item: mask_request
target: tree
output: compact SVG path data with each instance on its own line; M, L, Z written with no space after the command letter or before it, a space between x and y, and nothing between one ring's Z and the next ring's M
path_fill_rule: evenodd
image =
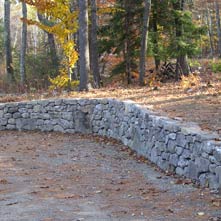
M12 64L12 60L11 43L10 25L10 0L5 0L4 5L4 34L5 48L6 66L7 79L9 83L11 83L15 80L14 77L14 72Z
M216 15L217 26L218 42L218 54L220 58L221 56L221 31L220 16L220 10L218 0L215 1Z
M55 72L54 76L58 76L57 75L59 72L59 60L57 54L55 41L54 36L55 35L45 30L44 31L46 32L48 39L49 53L51 57L51 60L55 70ZM43 25L48 26L53 26L54 24L54 23L49 21L46 17L41 14L42 13L37 12L37 15L39 20Z
M143 24L141 40L140 64L139 77L139 81L140 85L144 85L144 78L146 67L146 59L147 51L148 33L149 22L150 12L151 4L151 0L145 0L144 3L145 3L143 17Z
M130 0L116 0L113 9L108 8L109 14L110 19L100 28L100 52L103 53L115 55L115 56L120 58L120 62L112 69L112 74L125 74L126 79L128 84L132 83L132 73L138 73L138 66L137 62L139 57L140 47L140 28L142 25L142 18L141 20L143 9L142 4L143 0L136 0L138 1Z
M96 0L92 0L90 1L91 11L91 17L90 34L89 32L90 40L90 58L91 70L93 75L94 81L94 85L97 89L98 88L102 85L100 85L101 81L100 73L99 69L98 56L97 35L97 28L98 30L97 23L97 7Z
M80 59L79 57L80 73L80 81L79 90L81 91L88 90L88 78L90 70L90 64L89 51L88 32L88 0L79 0L79 53Z
M22 31L21 42L20 59L20 81L22 86L24 86L26 79L25 61L26 50L27 46L27 25L24 21L22 24ZM27 8L26 3L22 2L22 11L23 19L27 19Z

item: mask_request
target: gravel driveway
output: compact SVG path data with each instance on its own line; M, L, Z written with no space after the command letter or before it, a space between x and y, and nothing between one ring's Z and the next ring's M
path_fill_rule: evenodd
M0 131L0 221L99 221L193 221L200 220L221 221L221 196L211 193L207 190L197 189L187 180L173 177L161 172L143 159L138 157L129 149L115 141L97 137L54 133L26 132L12 132Z

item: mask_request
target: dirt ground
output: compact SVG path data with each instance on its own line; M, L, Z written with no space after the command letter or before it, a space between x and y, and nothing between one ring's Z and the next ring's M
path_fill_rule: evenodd
M138 157L129 149L115 141L93 136L88 136L53 133L27 132L10 132L0 131L0 221L112 221L204 221L221 221L221 196L206 190L196 188L187 180L175 178L161 172L142 159Z

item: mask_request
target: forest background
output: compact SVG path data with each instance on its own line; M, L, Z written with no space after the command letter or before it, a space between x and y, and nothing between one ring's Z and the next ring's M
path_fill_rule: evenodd
M196 59L219 58L221 53L220 0L214 0L151 0L140 0L136 1L126 0L87 1L65 0L48 1L44 0L20 2L5 0L0 1L0 54L1 58L0 69L0 83L2 89L15 89L14 83L19 86L20 90L29 89L35 90L51 88L56 90L77 88L79 82L86 81L80 86L82 90L88 90L88 82L94 87L99 87L104 83L109 82L117 75L128 84L135 83L138 78L140 85L152 84L156 77L162 82L173 79L178 80L192 72L196 72L196 68L201 68L201 63ZM212 61L208 65L216 72L221 70L221 63Z

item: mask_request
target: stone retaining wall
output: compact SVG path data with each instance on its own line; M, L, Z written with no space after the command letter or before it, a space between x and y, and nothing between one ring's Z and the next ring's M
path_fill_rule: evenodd
M196 181L203 186L208 186L212 189L221 189L221 143L217 134L203 132L197 125L191 124L184 124L179 121L159 116L143 107L129 101L120 101L112 99L60 99L58 100L44 100L28 102L0 104L0 130L28 130L57 131L71 133L79 132L82 133L91 133L114 138L121 141L139 154L144 156L164 170L171 171Z

